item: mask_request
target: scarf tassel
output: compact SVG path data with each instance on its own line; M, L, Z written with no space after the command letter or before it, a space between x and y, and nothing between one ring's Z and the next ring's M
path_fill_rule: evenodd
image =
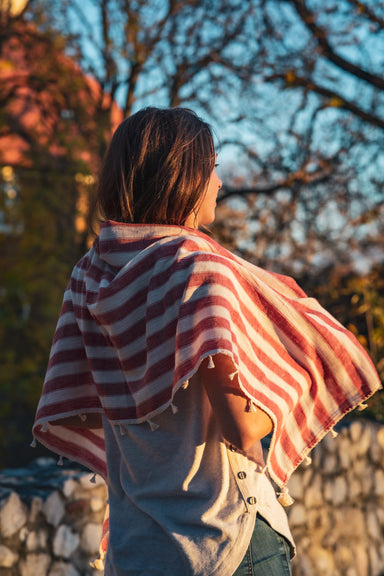
M257 411L257 407L252 401L248 399L247 401L246 412L255 412Z
M358 411L360 412L366 409L367 407L368 409L368 404L366 403L361 403L357 408Z
M291 506L294 502L294 500L289 493L288 487L284 487L280 493L279 494L278 501L282 506L286 507Z
M159 427L159 425L152 421L148 420L147 421L151 429L151 431L154 431L158 429Z
M90 566L96 570L100 571L104 571L104 562L105 554L103 553L104 554L100 554L99 558L96 559L92 562L90 562Z

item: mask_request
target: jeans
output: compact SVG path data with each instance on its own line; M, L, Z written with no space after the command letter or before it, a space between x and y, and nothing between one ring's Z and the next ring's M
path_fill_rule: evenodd
M256 519L255 528L247 551L241 563L233 575L234 576L292 576L292 572L290 560L290 550L289 545L286 539L273 530L270 526L261 516L257 515Z

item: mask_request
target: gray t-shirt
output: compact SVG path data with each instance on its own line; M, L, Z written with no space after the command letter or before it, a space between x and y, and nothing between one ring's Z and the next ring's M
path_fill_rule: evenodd
M273 528L288 539L294 547L285 511L277 501L275 491L266 475L261 445L257 443L246 455L225 444L204 388L198 378L194 377L187 388L178 391L173 402L178 409L176 413L169 408L150 421L158 426L154 431L147 422L119 427L104 419L109 480L110 534L104 576L232 576L246 552L253 531L256 513L262 515Z

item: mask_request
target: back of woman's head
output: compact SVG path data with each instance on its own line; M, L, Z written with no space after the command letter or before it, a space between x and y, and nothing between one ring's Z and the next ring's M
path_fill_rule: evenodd
M202 199L215 163L215 151L210 127L193 112L183 108L160 109L156 108L145 108L124 120L116 130L106 154L97 189L96 208L101 218L130 223L183 224Z

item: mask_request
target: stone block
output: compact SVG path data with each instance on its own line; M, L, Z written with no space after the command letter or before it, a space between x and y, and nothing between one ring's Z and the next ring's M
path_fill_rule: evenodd
M19 557L19 555L6 546L2 545L0 545L0 568L11 568L18 561Z
M376 495L380 496L384 496L384 471L381 469L377 469L374 474L374 487Z
M354 547L354 557L356 565L358 576L370 576L369 564L369 560L367 552L367 548L361 544L356 544Z
M94 497L90 499L90 505L92 512L98 512L103 509L106 505L106 501L101 498L97 497Z
M308 467L306 467L302 473L302 477L303 487L305 488L312 483L313 471L312 465Z
M65 562L60 561L58 562L54 562L49 572L48 576L80 576L79 572L76 569L72 564Z
M372 497L373 486L374 476L374 470L367 467L362 471L361 476L361 482L362 494L368 498L366 499L371 499Z
M348 568L355 565L354 548L352 546L339 543L336 547L335 556L335 561L336 565L341 571L344 575L348 569ZM354 576L358 576L357 574Z
M85 527L82 533L81 538L81 546L84 551L89 554L95 554L98 552L102 535L102 527L100 524L90 523L85 526Z
M65 510L63 500L59 493L56 491L50 494L50 495L44 503L42 509L42 511L48 523L55 527L59 525L65 514Z
M324 502L322 491L322 484L321 479L319 474L314 479L311 485L308 485L305 489L304 494L304 498L305 506L308 510L312 508L321 507Z
M25 560L20 563L20 576L46 576L51 562L50 556L47 554L36 554L32 553L27 555Z
M350 464L355 458L355 450L348 437L345 436L338 438L338 452L341 469L347 470L350 468Z
M366 514L367 532L369 536L372 540L380 542L382 538L382 533L378 516L374 508L370 508Z
M359 441L354 446L356 447L356 451L357 455L361 457L365 455L368 452L372 442L372 439L371 428L367 426L365 426L361 434Z
M334 473L338 471L339 467L339 463L336 454L326 454L323 460L323 462L322 471L323 475L329 475L330 473Z
M7 539L17 533L25 524L27 521L27 508L22 502L18 494L14 492L12 492L3 506L0 511L0 527L2 535Z
M355 444L359 442L362 432L362 425L360 421L355 420L351 425L349 429L350 436L353 444Z
M330 453L335 453L337 450L337 438L333 438L331 433L330 432L326 434L326 435L322 441L321 446L324 446L327 452Z
M34 530L28 533L26 540L26 547L28 551L44 550L47 548L48 534L46 530L42 529L38 530Z
M78 486L78 482L77 482L71 478L69 478L64 482L62 490L63 494L65 498L69 498L76 490Z
M330 524L329 509L325 507L315 509L306 511L307 517L307 529L310 534L312 534L312 538L313 542L322 542L324 537L328 535L329 531Z
M380 428L377 433L377 439L380 446L384 454L384 426Z
M42 512L43 506L43 499L36 496L32 498L30 506L28 522L33 523L37 521L38 515Z
M337 476L334 480L332 488L332 501L334 506L337 506L341 504L346 501L348 492L347 482L343 476Z
M324 500L328 503L332 502L333 498L333 484L334 484L333 480L329 480L325 482L324 481L323 494Z
M70 558L72 554L77 548L79 544L80 540L79 535L72 531L71 527L67 525L61 525L57 530L54 537L53 542L53 550L56 557L66 558Z
M361 483L353 476L355 475L349 475L348 482L349 499L351 504L356 504L359 500L362 494L362 490Z
M373 576L381 576L383 568L383 561L380 557L379 550L378 550L373 546L371 546L368 553L370 565L371 573L369 573Z
M312 546L309 552L309 556L311 560L312 568L311 574L316 574L316 576L330 576L331 574L335 574L335 564L334 557L331 551L325 549L319 546Z
M303 499L304 493L303 479L303 475L300 471L296 471L290 478L287 486L289 490L290 495L294 498L295 501L299 501Z
M24 543L26 540L30 531L26 525L25 525L20 529L19 534L19 536L20 542Z
M306 510L303 504L294 502L296 503L291 507L291 508L288 513L289 515L289 522L290 526L304 526L306 523Z
M362 542L366 540L366 528L365 513L360 508L344 506L333 511L333 519L332 530L334 531L336 542L342 539L350 541L349 542L357 541Z
M365 474L367 467L367 462L363 459L359 458L355 458L352 463L352 467L354 474L355 472L356 477L363 477Z
M376 430L372 432L371 439L371 444L369 453L372 460L375 464L380 464L383 453L383 451L378 441L377 435L377 431Z

